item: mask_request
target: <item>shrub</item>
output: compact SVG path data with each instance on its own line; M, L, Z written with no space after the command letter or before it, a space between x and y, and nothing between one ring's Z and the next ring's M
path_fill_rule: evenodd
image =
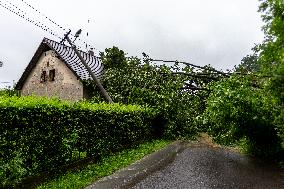
M98 159L103 156L113 152L130 146L136 143L153 138L152 123L158 113L152 109L145 107L133 105L126 105L101 103L93 104L85 102L81 102L72 104L55 99L50 99L31 97L10 97L2 96L0 99L0 164L1 169L0 177L2 186L18 181L23 177L36 175L41 172L53 169L84 157L94 157Z
M0 96L18 96L19 94L17 93L19 92L13 89L0 89Z
M204 91L192 91L186 89L186 84L201 87L205 86L204 79L190 77L185 74L175 74L178 73L187 73L190 75L194 75L195 73L193 68L187 66L183 68L177 64L170 66L154 64L148 56L144 54L144 59L139 59L135 57L126 58L124 52L116 47L106 49L105 53L101 53L103 63L106 69L102 81L104 86L114 101L125 104L138 104L143 105L145 104L158 110L161 114L160 118L162 122L166 123L164 133L164 137L171 139L190 137L197 133L197 126L193 124L194 117L204 110L202 104L206 95ZM101 101L98 98L94 101ZM95 95L96 97L100 95Z
M281 151L279 133L277 133L277 127L274 123L275 114L279 111L275 108L276 100L264 90L260 80L256 80L253 76L239 77L234 76L216 83L212 88L213 90L207 101L207 106L204 114L203 115L204 121L209 127L209 131L214 137L216 141L227 144L232 144L241 140L243 141L247 141L247 149L250 149L250 153L266 157L271 157L279 154L283 149Z

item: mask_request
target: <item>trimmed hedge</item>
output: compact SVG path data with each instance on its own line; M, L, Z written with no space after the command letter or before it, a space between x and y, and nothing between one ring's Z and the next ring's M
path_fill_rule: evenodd
M154 138L152 123L158 113L150 108L133 105L110 104L102 103L94 104L83 102L74 103L64 102L57 99L51 99L31 97L10 97L0 96L0 177L1 185L5 185L18 182L24 177L33 176L41 172L53 169L85 157L94 157L98 159L104 155L111 153L130 146L136 143Z

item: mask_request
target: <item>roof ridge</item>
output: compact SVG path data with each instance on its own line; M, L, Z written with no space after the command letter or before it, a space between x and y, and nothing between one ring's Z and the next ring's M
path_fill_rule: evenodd
M87 70L78 57L75 52L71 47L61 43L56 42L56 41L45 38L45 41L49 47L50 46L53 50L57 51L56 52L67 65L71 67L69 68L74 71L79 78L83 80L90 79L92 79ZM82 56L91 69L94 73L99 79L102 77L103 73L103 66L99 57L95 56L83 51L79 51Z
M64 44L66 43L61 43L51 39L44 37L43 41L47 41L45 42L51 41L58 44L65 46L69 48L73 48L69 45ZM78 51L83 53L90 54L88 52L78 49L77 48ZM100 58L99 56L98 58Z

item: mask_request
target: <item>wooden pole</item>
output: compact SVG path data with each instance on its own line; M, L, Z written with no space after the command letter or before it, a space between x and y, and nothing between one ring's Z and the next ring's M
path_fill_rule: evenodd
M95 82L104 98L110 103L114 103L113 102L111 98L107 92L104 88L99 80L92 71L91 69L79 52L76 48L76 47L72 42L68 36L67 34L65 37L65 38L68 42L73 50L74 50L76 54L79 58L89 73L92 78Z

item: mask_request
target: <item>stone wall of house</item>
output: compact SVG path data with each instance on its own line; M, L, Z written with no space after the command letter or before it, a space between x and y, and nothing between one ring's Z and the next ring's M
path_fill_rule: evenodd
M21 91L21 95L25 96L30 95L45 96L50 97L55 96L65 100L70 100L74 101L79 100L83 98L83 85L80 80L78 80L74 73L59 59L56 56L54 51L50 50L42 54L36 66L31 72L29 76L26 80ZM55 72L54 76L51 72Z

